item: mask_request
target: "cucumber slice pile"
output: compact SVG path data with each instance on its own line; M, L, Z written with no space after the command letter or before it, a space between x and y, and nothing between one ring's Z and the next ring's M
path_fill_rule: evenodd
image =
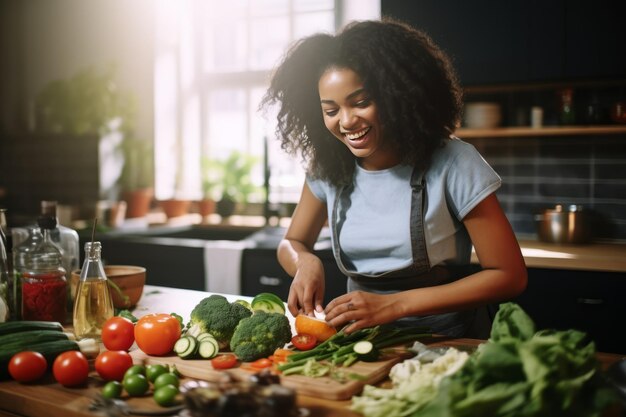
M187 335L180 338L174 345L174 352L183 359L193 359L198 358L207 359L211 359L217 355L219 351L219 346L217 340L210 333L201 333L196 337Z

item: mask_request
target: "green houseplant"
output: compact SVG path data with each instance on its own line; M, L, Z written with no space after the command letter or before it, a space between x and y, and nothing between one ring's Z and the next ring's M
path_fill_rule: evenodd
M136 98L132 93L118 89L115 79L117 69L115 65L110 65L100 72L93 66L82 70L69 79L55 80L47 84L37 96L36 105L38 118L37 123L42 132L75 135L97 134L101 137L117 132L122 136L117 145L117 152L123 159L123 167L117 181L118 186L127 205L127 217L138 217L145 215L152 197L153 175L153 164L152 143L147 140L141 140L135 137ZM134 194L138 194L140 203L136 206Z
M221 191L221 197L217 204L217 211L223 218L233 214L237 203L243 204L247 203L251 194L259 191L259 187L253 184L251 174L252 170L258 161L258 158L252 156L238 151L234 151L224 160L214 162L218 168L220 175L217 186Z

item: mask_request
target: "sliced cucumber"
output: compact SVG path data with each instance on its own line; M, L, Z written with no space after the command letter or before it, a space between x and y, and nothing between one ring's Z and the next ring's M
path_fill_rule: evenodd
M372 342L363 340L365 341L360 341L355 343L353 347L354 352L358 354L359 355L365 355L370 353L374 348L373 344Z
M177 354L177 355L183 359L188 359L192 358L196 355L198 348L199 344L195 338L191 336L183 336L176 342L173 349Z
M358 359L364 361L368 362L375 361L380 357L379 352L374 346L372 342L366 340L362 340L355 343L353 347L353 351L358 355Z
M205 339L210 338L215 339L215 337L211 334L207 332L202 332L196 336L196 340L199 342Z
M206 339L199 343L198 353L201 358L206 359L211 359L215 357L219 351L217 344L210 340Z

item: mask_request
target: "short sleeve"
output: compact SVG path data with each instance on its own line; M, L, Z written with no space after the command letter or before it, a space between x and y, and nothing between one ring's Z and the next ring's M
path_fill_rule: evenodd
M327 196L328 188L326 183L321 180L312 178L307 173L306 178L306 182L309 188L316 197L322 202L327 203L328 198Z
M499 176L472 145L459 141L457 142L463 145L457 146L458 151L454 153L447 170L446 183L448 203L451 209L459 221L460 221L474 208L489 195L496 191L501 185L501 179Z

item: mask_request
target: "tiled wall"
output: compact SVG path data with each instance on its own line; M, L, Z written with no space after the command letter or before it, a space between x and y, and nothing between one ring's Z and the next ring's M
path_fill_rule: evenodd
M530 236L536 233L534 215L557 204L581 204L593 214L594 232L596 240L607 240L626 241L626 134L615 135L542 137L527 137L464 139L474 145L502 178L503 184L497 195L517 235Z

